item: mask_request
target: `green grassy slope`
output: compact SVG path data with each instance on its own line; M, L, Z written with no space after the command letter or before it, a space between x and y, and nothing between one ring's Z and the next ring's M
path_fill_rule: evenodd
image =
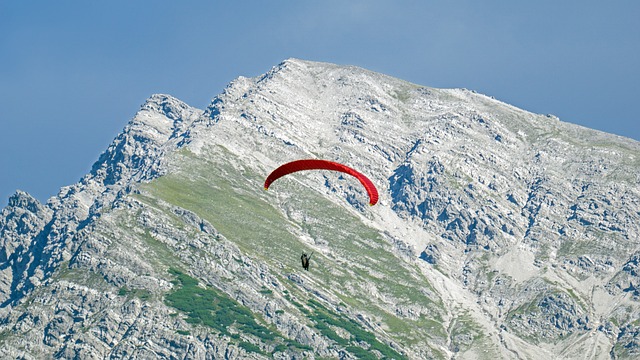
M315 295L287 278L294 272L304 276L307 285L339 300L353 312L366 314L380 324L389 338L405 346L423 343L426 338L445 342L446 332L442 324L443 305L425 278L411 265L402 261L391 252L391 247L377 231L365 225L353 214L293 180L284 179L267 193L262 188L263 177L248 168L238 167L233 155L221 148L215 148L205 158L184 150L175 155L173 162L174 168L169 174L142 186L140 190L150 204L154 198L191 211L210 222L222 235L235 244L248 256L266 263L288 289L287 299L306 314L313 325L324 333L325 322L317 320L318 309L307 302L314 301ZM302 233L305 238L321 239L327 252L316 251L312 259L311 271L303 274L298 259L302 252L312 253L311 245L299 238ZM394 311L396 305L421 308L420 314L412 318L398 316ZM354 333L344 346L354 346L359 338ZM370 341L369 347L382 346L380 342ZM352 332L355 327L343 326L343 331ZM333 313L328 310L319 314L330 317ZM334 316L332 321L339 323L341 318ZM371 289L375 289L376 296L372 296Z

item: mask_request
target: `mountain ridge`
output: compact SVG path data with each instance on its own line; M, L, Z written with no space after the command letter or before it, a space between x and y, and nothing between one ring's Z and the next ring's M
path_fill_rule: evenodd
M348 358L356 356L427 358L538 358L555 355L578 359L588 348L591 358L631 358L640 351L633 334L640 331L637 289L628 284L638 284L639 226L640 143L561 122L553 116L533 114L466 89L432 89L355 67L288 59L259 78L237 78L202 111L165 94L152 95L80 182L64 188L44 206L22 192L15 195L0 219L5 253L0 271L2 353L8 356L170 357L174 356L243 358L321 356ZM312 157L344 162L364 172L380 187L380 205L369 209L364 189L335 174L304 174L263 193L261 181L277 164L302 157ZM191 290L189 277L208 290L206 294L244 315L245 307L257 320L210 331L205 320L168 299ZM316 251L311 275L297 272L295 254L302 250ZM21 226L11 215L28 214ZM51 313L49 306L76 310ZM37 238L30 250L19 246ZM25 307L27 302L40 304L38 309ZM261 326L271 325L274 336Z

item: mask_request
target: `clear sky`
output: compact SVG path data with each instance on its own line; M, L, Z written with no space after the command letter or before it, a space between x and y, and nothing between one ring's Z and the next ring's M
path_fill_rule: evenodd
M359 66L427 86L444 88L461 87L472 89L532 112L558 115L561 120L640 140L640 20L640 1L543 0L535 1L378 0L168 1L118 0L106 1L60 1L0 0L0 208L6 205L9 196L17 189L25 190L44 202L61 187L77 182L152 93L167 93L201 109L233 79L239 76L257 76L289 57Z

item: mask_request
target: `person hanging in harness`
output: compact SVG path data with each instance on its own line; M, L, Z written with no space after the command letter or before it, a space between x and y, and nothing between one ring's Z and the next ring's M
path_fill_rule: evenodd
M303 253L301 257L301 260L303 268L308 271L309 266L309 262L313 253L310 255L308 257L306 253Z

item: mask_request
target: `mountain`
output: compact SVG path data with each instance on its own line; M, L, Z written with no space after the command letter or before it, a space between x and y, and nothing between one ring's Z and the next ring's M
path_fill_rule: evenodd
M0 214L0 354L3 358L296 359L310 358L481 359L634 359L640 354L640 142L565 123L553 116L533 114L466 89L438 89L421 86L356 67L289 59L258 78L238 77L202 111L168 95L153 95L81 180L42 204L25 192L17 192ZM264 178L281 163L302 158L320 158L344 163L367 175L380 190L380 203L369 208L367 194L355 178L327 171L303 172L281 179L264 192ZM313 254L309 271L301 269L300 254Z

